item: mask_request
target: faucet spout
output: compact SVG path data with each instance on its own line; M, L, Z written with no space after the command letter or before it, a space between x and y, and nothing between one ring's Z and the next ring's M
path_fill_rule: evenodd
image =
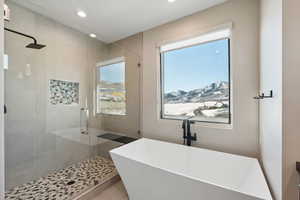
M183 120L182 124L183 134L183 143L185 146L186 142L186 120Z

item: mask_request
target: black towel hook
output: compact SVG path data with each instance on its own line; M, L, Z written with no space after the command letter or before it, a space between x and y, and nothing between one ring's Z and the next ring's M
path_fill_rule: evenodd
M269 95L265 95L264 93L260 94L257 95L259 96L254 97L254 99L261 100L259 99L271 98L275 97L273 95L273 90L270 90L270 91Z

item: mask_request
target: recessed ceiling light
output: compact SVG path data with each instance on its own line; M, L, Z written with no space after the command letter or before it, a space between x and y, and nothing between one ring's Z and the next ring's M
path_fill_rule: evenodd
M95 38L97 37L96 34L91 33L90 36L90 37Z
M88 15L83 11L78 11L77 14L79 17L84 18Z
M169 3L172 3L176 1L177 0L168 0Z

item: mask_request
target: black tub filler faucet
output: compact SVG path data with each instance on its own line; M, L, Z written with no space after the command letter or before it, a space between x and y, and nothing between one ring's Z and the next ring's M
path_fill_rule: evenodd
M191 124L195 124L195 121L191 121L190 118L188 119L183 120L182 126L183 132L184 145L191 146L192 141L196 141L197 140L197 136L195 132L193 136L192 137L191 130Z

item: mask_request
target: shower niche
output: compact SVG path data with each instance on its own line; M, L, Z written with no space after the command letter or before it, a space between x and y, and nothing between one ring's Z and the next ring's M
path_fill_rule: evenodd
M73 82L58 80L51 79L49 82L49 90L50 94L49 101L51 105L78 105L79 103L79 83L77 82Z

